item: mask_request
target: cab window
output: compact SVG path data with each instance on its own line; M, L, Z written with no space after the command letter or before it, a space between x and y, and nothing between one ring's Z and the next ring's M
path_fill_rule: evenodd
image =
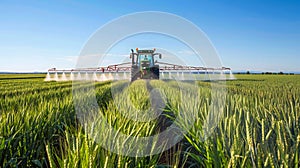
M154 66L153 65L152 55L146 54L140 54L138 58L138 64L140 64L140 62L147 61L149 61L150 65L150 66Z

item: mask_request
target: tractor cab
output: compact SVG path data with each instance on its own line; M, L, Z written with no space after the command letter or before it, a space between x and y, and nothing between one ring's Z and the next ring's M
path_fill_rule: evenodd
M132 58L132 63L131 80L133 81L137 79L159 79L159 66L155 64L154 56L158 55L159 57L160 58L161 58L161 54L159 53L155 53L155 49L151 50L140 50L137 48L135 53L132 48L132 52L130 55L131 60Z
M154 61L153 56L152 54L144 53L138 53L137 62L137 63L140 67L142 69L146 69L153 66L154 65Z

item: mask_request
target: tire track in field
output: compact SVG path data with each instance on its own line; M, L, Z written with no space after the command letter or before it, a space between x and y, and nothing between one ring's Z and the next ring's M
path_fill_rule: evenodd
M195 87L195 83L188 82L168 81L167 82L163 81L153 81L149 84L148 89L150 90L154 88L158 88L162 89L160 93L166 92L170 93L165 93L167 100L165 100L167 105L164 110L164 111L158 118L158 123L157 132L161 132L165 130L173 124L178 116L175 115L179 112L178 106L171 103L173 100L178 101L179 100L178 104L179 106L183 103L185 103L185 98L183 93L188 93L198 91L198 87ZM167 150L162 152L160 158L158 162L159 165L169 165L169 163L172 163L172 158L177 158L179 161L177 167L181 167L185 165L185 151L191 149L192 145L184 138L183 138L173 146ZM170 137L160 137L160 141L163 141L167 139L169 144L169 141L173 141L175 139L170 139ZM174 130L177 132L179 130ZM169 89L169 91L165 91Z

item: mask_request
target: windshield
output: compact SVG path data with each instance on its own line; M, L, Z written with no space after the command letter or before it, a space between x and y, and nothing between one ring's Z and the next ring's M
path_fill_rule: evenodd
M153 67L153 64L152 55L150 54L139 54L138 60L138 64L140 64L140 62L149 62L151 67L152 65Z

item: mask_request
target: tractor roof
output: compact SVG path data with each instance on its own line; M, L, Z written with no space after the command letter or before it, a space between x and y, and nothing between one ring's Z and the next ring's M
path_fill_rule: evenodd
M152 53L150 54L154 53L154 50L137 50L138 53Z

